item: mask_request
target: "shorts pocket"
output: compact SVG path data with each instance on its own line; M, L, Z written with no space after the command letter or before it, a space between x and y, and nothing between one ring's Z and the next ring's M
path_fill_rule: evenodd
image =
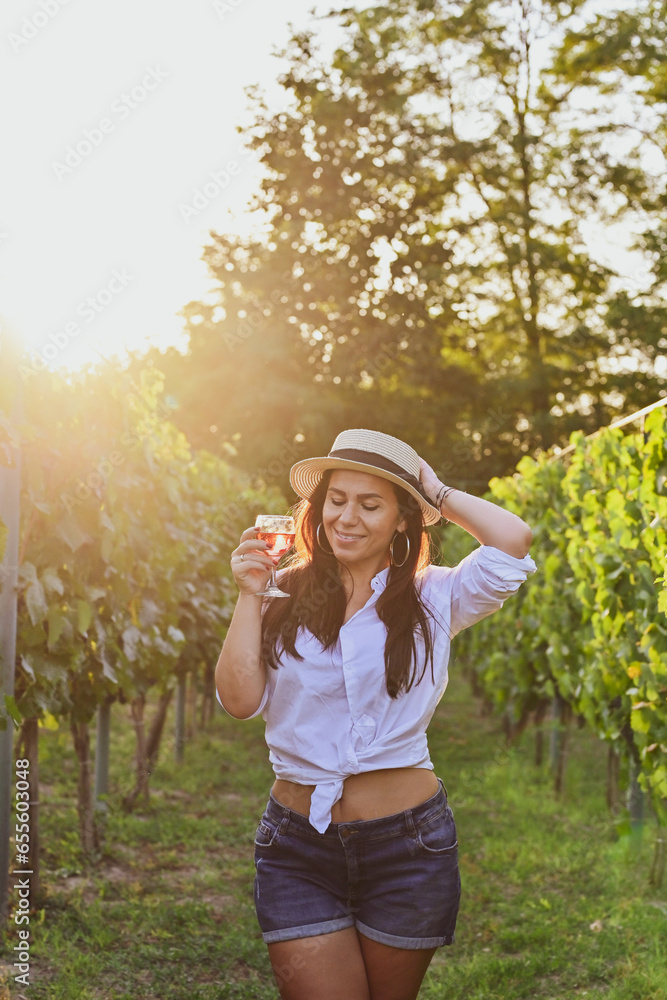
M279 834L280 826L274 823L265 816L260 821L255 834L254 843L256 847L269 847L275 842Z
M458 846L456 827L451 809L448 807L438 820L417 827L417 842L422 852L428 855L439 856L456 855Z

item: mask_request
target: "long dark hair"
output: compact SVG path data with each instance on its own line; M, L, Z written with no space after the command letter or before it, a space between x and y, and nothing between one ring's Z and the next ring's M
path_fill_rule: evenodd
M335 646L344 620L347 598L338 562L333 554L322 550L317 543L317 531L322 522L322 513L331 473L330 469L324 475L309 501L303 500L295 507L296 535L296 557L286 570L283 587L291 595L289 600L269 601L262 623L262 647L265 658L270 667L277 669L282 652L302 660L295 647L298 630L301 626L310 631L327 650ZM423 527L421 510L413 497L405 490L392 483L398 501L400 513L407 521L406 534L410 543L409 555L402 566L391 565L386 587L377 600L376 612L387 628L384 656L387 692L393 698L420 682L429 661L433 678L433 640L429 622L430 615L420 598L414 576L431 562L429 537ZM396 540L396 556L400 562L406 547L402 538ZM423 658L423 667L417 678L420 645Z

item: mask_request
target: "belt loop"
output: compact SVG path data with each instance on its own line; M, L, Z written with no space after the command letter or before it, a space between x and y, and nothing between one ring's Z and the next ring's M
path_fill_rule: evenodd
M409 810L404 810L404 817L407 828L410 835L415 836L416 834L416 827L414 822L413 813L411 809L407 809Z
M284 833L288 826L291 813L291 810L274 798L272 794L270 794L268 806L269 812L274 814L278 813L278 819L280 832Z

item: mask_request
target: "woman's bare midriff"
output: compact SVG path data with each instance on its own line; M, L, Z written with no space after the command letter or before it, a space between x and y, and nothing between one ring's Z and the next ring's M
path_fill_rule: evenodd
M332 806L331 819L333 823L362 821L380 818L417 806L435 794L439 788L438 780L433 771L425 768L403 767L369 771L349 776L344 781L342 798ZM283 779L276 779L271 791L276 800L291 809L306 816L310 814L310 798L315 785L304 785Z

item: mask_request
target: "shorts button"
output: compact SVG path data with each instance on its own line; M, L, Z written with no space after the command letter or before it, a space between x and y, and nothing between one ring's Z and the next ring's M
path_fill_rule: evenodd
M351 834L353 831L347 828L346 828L341 831L341 836L344 838L348 838Z

